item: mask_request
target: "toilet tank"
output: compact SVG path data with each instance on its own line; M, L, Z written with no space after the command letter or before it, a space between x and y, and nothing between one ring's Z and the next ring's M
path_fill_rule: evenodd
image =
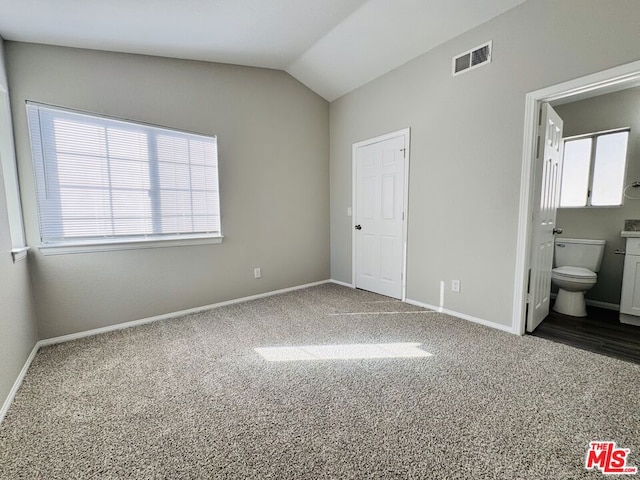
M554 261L555 267L569 266L585 268L598 273L602 261L606 240L576 239L565 238L555 240Z

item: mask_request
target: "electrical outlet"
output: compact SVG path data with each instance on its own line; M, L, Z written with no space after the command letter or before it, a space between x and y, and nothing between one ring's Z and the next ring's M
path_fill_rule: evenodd
M254 278L257 279L261 278L261 268L259 267L255 268L254 269Z
M352 216L352 207L348 207L347 210L347 216L350 217Z
M459 293L460 291L461 286L460 284L460 280L452 280L451 287L451 291L454 292Z

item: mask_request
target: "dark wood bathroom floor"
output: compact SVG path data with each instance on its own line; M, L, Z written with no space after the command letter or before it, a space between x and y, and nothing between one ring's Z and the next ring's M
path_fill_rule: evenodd
M587 307L588 316L583 318L573 317L560 314L551 310L549 315L535 330L532 335L605 355L640 364L640 327L620 323L618 319L618 312L594 307Z

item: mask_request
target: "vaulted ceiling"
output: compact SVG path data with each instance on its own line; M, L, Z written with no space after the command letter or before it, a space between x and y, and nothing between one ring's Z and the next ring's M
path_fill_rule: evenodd
M520 4L525 0L54 0L0 0L0 36L9 40L217 62L285 70L329 101L333 100L395 68L442 43Z

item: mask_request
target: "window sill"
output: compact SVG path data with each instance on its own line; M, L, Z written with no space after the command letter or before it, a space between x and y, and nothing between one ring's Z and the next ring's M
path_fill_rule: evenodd
M624 206L625 205L619 204L621 205L598 205L574 206L570 206L558 207L558 209L565 210L589 209L605 209L620 208Z
M13 258L13 263L16 263L26 258L27 256L28 251L30 247L21 247L19 248L15 248L11 250L12 260Z
M213 244L221 244L224 236L220 236L186 237L174 237L162 239L103 242L67 242L59 244L43 244L38 247L39 250L44 256L82 253L105 252L110 251L131 250L151 248L158 248Z

